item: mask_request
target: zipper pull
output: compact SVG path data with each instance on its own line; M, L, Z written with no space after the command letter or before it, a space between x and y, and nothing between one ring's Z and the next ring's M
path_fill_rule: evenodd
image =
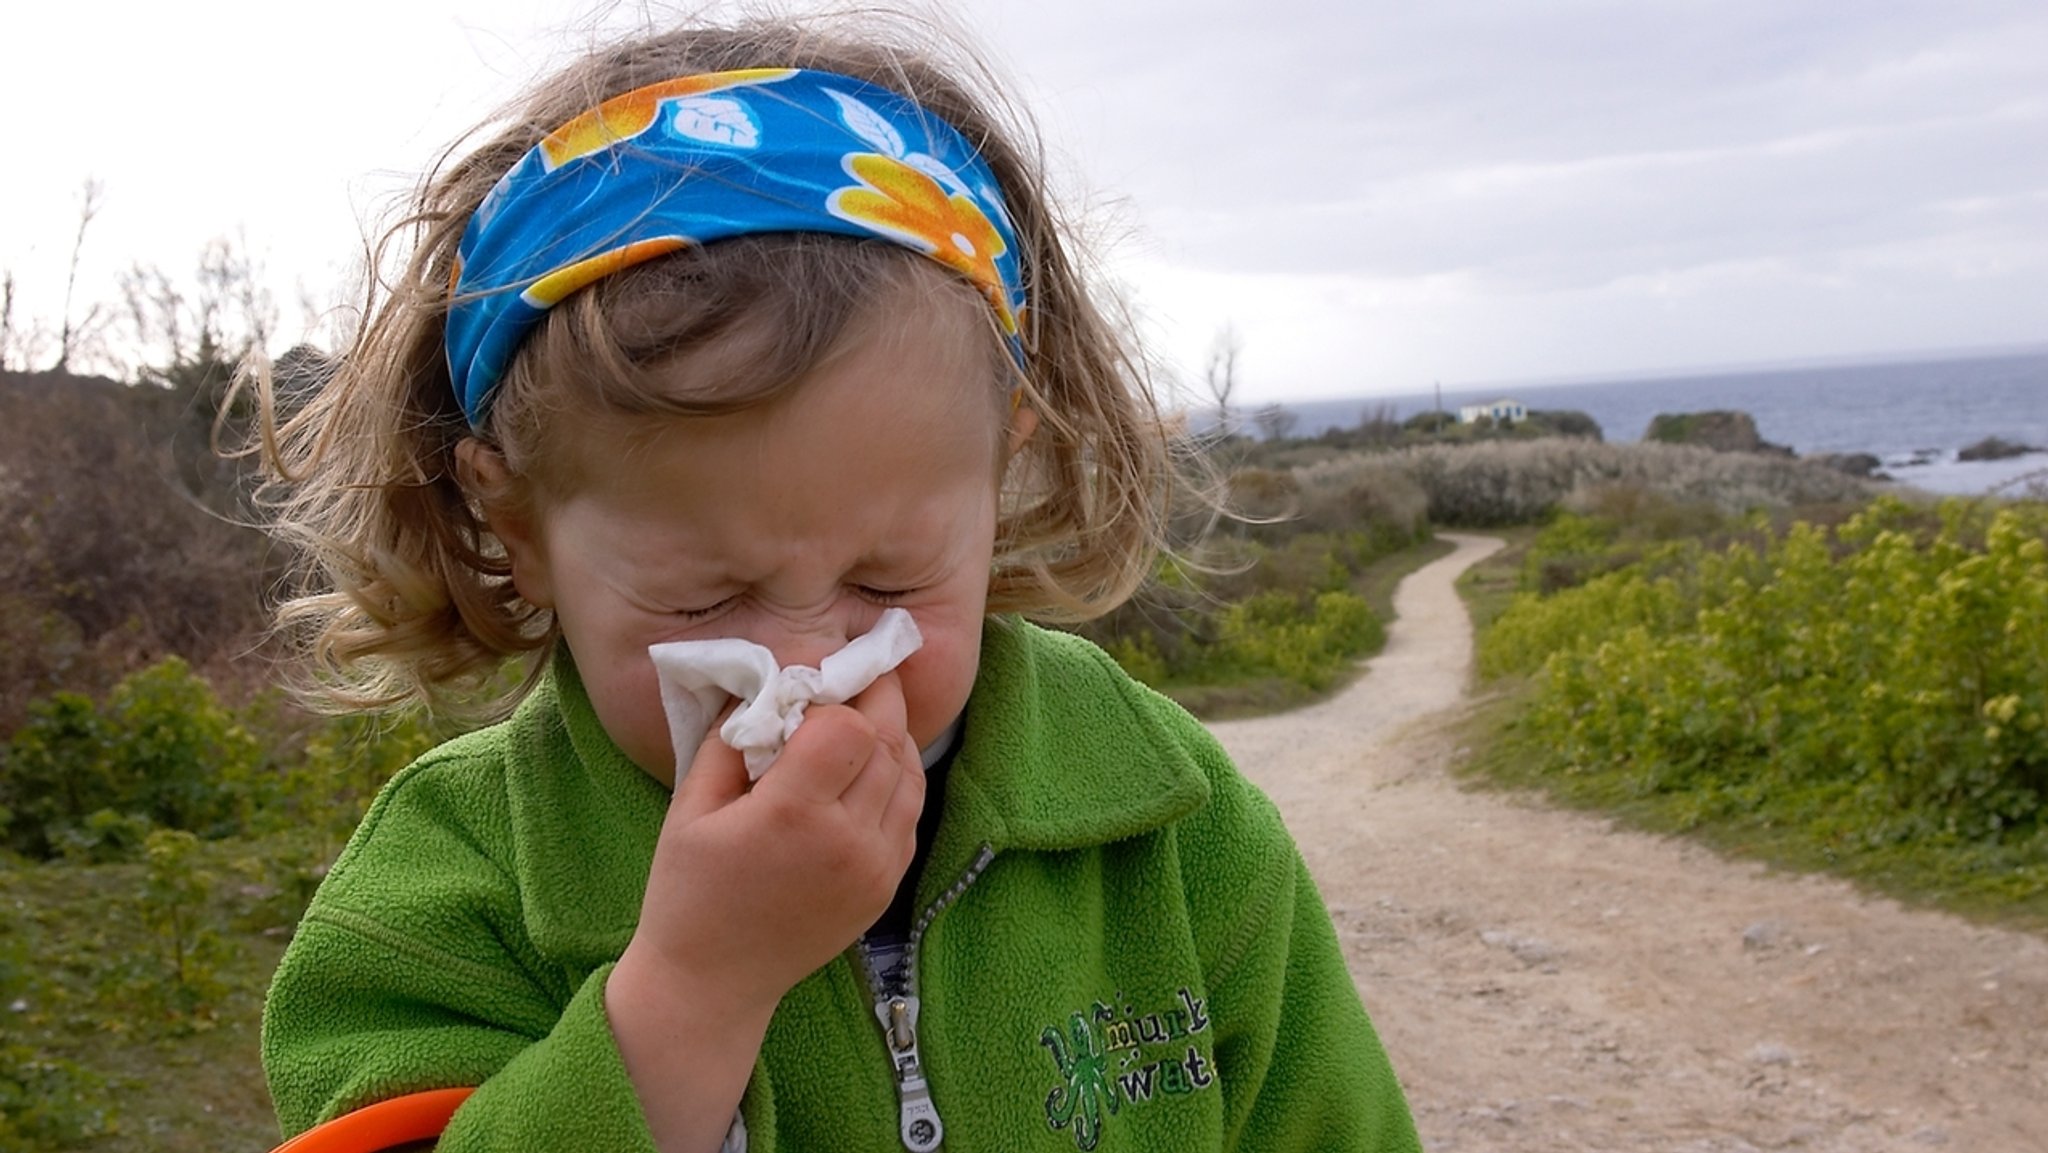
M927 1080L923 1076L918 1052L916 1028L920 1004L915 995L884 996L875 1003L875 1012L882 1026L897 1074L900 1109L900 1137L905 1147L913 1153L931 1153L939 1147L943 1138L943 1125L931 1097Z

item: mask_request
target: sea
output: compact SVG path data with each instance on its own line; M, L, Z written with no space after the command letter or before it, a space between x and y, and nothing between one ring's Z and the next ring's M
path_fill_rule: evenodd
M1979 494L1994 490L2013 492L2048 467L2048 347L2037 350L1809 367L1707 372L1578 383L1556 382L1442 390L1441 407L1455 414L1461 405L1513 399L1532 409L1574 409L1592 416L1610 442L1640 441L1656 414L1738 409L1753 416L1763 439L1801 454L1870 452L1882 461L1882 471L1900 484L1942 494ZM1433 392L1282 404L1296 419L1290 435L1315 436L1327 429L1352 427L1389 409L1397 421L1438 407ZM2001 461L1958 461L1957 451L1993 436L2037 450Z

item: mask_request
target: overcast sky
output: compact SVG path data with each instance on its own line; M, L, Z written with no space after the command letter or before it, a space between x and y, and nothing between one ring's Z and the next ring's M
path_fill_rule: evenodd
M2048 5L2036 0L1432 0L966 0L952 4L1037 113L1069 191L1086 192L1110 241L1104 255L1168 358L1193 375L1225 325L1242 336L1245 402L1421 391L1429 387L2048 343ZM270 272L285 341L304 330L299 296L326 300L345 279L361 224L453 138L588 34L589 0L354 0L323 4L196 0L184 4L66 1L10 5L0 19L0 99L12 110L16 145L0 188L0 261L24 290L17 308L56 324L81 181L101 180L105 207L86 238L79 297L113 299L118 272L139 259L184 275L209 237L239 232Z

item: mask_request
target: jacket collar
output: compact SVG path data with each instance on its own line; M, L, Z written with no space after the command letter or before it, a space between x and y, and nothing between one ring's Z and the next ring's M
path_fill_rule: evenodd
M948 782L948 822L997 849L1065 850L1095 846L1147 832L1182 817L1207 801L1208 781L1180 735L1167 731L1155 697L1124 675L1105 654L1084 640L1009 618L992 618L985 629L977 683L969 703L963 746ZM963 794L958 805L949 798L955 788Z

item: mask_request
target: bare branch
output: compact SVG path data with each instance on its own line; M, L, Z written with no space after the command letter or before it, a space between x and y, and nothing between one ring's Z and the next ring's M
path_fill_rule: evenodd
M127 317L142 364L138 374L141 379L158 379L158 368L186 363L195 357L186 337L187 302L183 291L158 267L136 263L122 274L120 284Z
M83 323L74 324L72 312L77 276L87 232L102 206L104 187L98 179L88 176L83 182L80 192L78 225L69 262L57 359L53 367L55 371L67 371L89 328L97 322L102 311L96 304Z
M1299 416L1278 403L1263 406L1254 412L1253 418L1264 439L1271 441L1287 439L1298 424Z
M277 323L277 309L272 293L263 283L262 266L253 254L245 229L238 229L233 250L240 255L236 270L234 300L240 315L242 332L241 353L267 349Z
M1205 376L1208 389L1215 403L1219 435L1227 437L1233 433L1235 424L1231 403L1237 384L1237 363L1243 348L1242 337L1234 325L1227 325L1217 336L1212 346Z
M16 313L16 280L12 269L0 274L0 370L29 371L32 365L41 358L50 341L48 329L39 321Z
M10 269L0 274L0 371L12 371L15 366L14 358L16 351L15 296L16 290L14 272Z

